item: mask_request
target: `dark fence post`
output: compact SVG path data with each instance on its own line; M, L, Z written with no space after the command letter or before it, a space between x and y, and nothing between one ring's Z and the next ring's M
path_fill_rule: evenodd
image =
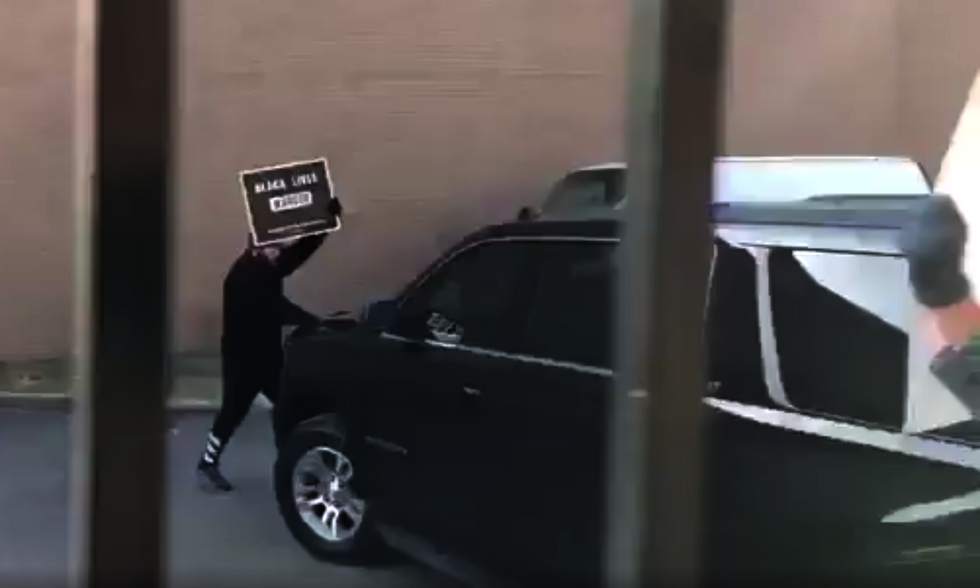
M713 159L717 152L727 13L725 0L633 0L630 55L628 219L625 230L620 276L619 373L613 404L608 505L607 584L610 588L647 588L651 586L697 586L700 582L702 400L706 384L703 339L703 320L711 254L710 209Z
M80 0L78 80L76 199L78 233L76 237L76 353L82 382L74 394L72 580L91 587L134 585L159 588L165 585L165 400L169 390L170 288L170 194L172 150L175 3L171 0Z

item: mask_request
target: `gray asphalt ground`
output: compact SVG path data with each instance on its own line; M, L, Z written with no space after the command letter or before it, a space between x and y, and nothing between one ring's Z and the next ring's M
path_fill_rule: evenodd
M295 544L278 517L272 495L270 474L273 454L268 413L254 410L226 452L226 473L238 486L236 493L219 497L202 494L194 485L193 468L210 422L210 414L187 414L179 416L177 434L171 436L169 462L170 577L172 586L209 585L247 586L273 582L285 586L311 586L355 588L451 588L456 584L435 572L409 562L371 569L337 567L312 560ZM0 409L0 586L31 585L65 585L68 554L68 461L69 417L65 412Z

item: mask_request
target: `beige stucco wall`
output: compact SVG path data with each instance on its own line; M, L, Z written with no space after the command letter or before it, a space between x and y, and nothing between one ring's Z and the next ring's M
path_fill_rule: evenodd
M896 121L898 65L896 36L899 0L733 0L730 91L727 113L728 150L738 154L807 153L889 153L902 151Z
M177 335L183 349L206 349L215 345L221 274L242 243L245 225L234 172L252 165L322 155L330 157L336 182L351 211L347 225L290 285L296 298L318 311L350 307L369 294L389 292L456 236L477 225L512 214L517 205L537 197L548 181L567 167L620 157L626 13L626 0L376 0L359 4L334 0L194 0L184 10L177 314ZM975 69L980 65L980 39L969 28L980 16L980 4L966 0L735 0L725 148L733 153L902 153L918 157L934 170ZM10 203L0 223L0 357L61 355L69 348L70 300L72 8L60 0L0 2L0 197Z
M215 340L221 274L242 245L245 228L242 201L235 185L236 170L260 164L323 155L329 157L337 189L351 211L344 228L290 284L300 301L319 310L350 308L369 294L391 292L454 237L490 219L512 216L521 203L541 192L547 179L569 166L619 156L625 3L599 0L509 0L479 1L386 0L367 2L284 0L274 5L265 0L212 0L189 3L186 15L185 72L179 313L184 340L195 346Z

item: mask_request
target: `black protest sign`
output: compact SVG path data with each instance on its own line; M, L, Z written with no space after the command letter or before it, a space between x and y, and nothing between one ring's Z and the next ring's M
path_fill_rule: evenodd
M330 200L335 196L326 158L244 171L240 173L240 181L244 197L254 245L266 245L305 236L338 230L341 226L341 219L330 213Z

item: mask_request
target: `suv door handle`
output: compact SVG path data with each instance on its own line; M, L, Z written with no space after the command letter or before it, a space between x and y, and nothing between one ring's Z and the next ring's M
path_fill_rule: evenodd
M475 388L469 387L463 387L463 391L466 396L471 397L477 397L482 395L481 391Z

